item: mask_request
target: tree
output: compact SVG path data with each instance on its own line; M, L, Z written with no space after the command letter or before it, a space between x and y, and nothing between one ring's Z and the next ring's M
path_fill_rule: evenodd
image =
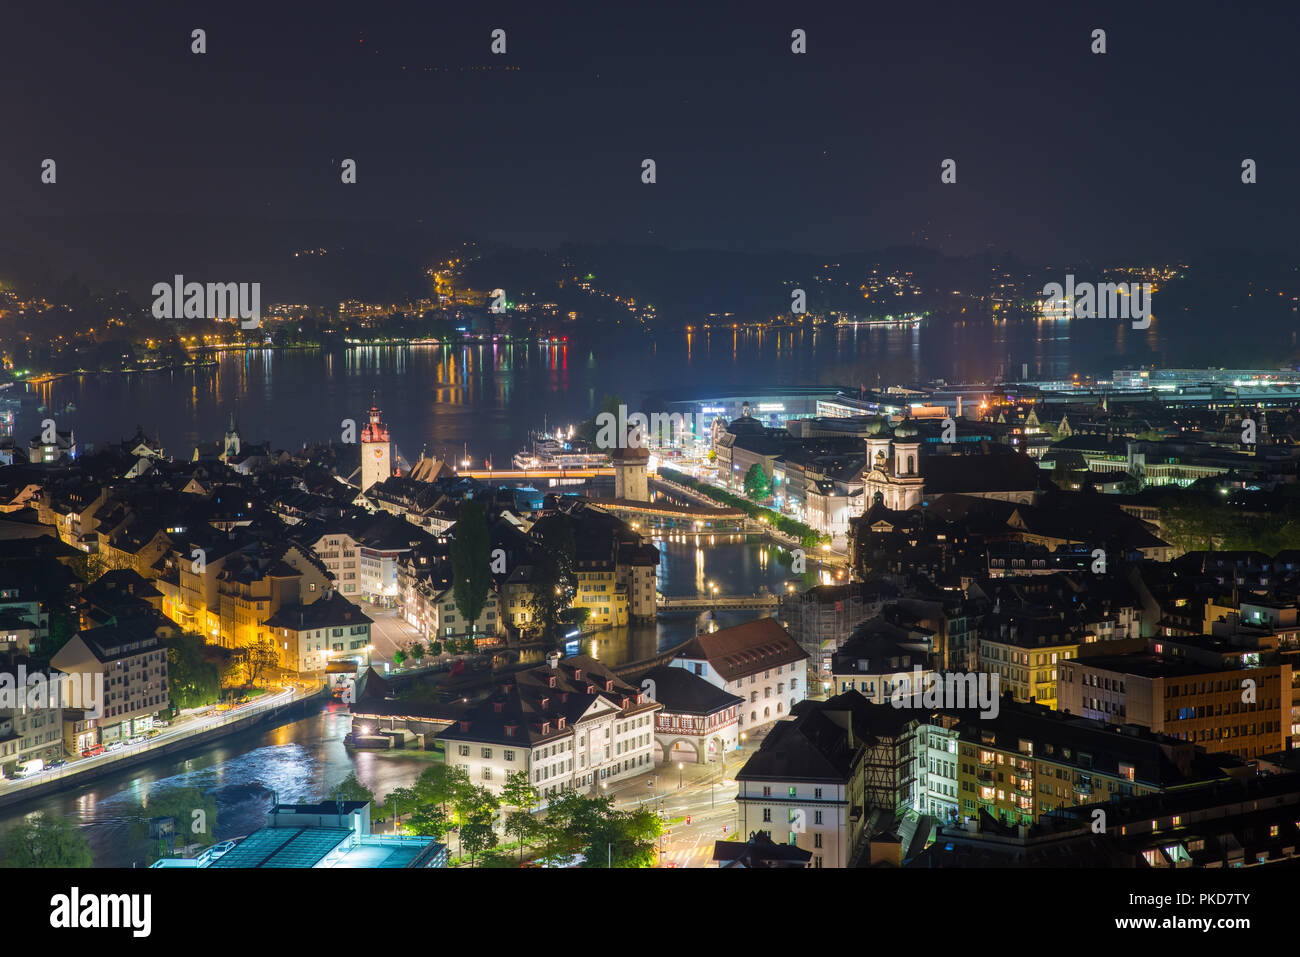
M412 834L442 840L450 826L449 822L444 811L436 805L431 804L416 808L409 816L406 822L407 831Z
M458 842L461 855L470 852L472 866L475 855L496 845L498 841L492 822L493 815L499 804L499 800L487 787L471 786L467 788L459 788L454 800L456 811L460 825L458 831Z
M614 810L612 799L600 797L589 797L576 792L568 792L551 804L541 835L544 857L553 860L584 854L584 867L648 867L654 865L661 824L657 815L646 807L624 812Z
M4 838L4 866L10 868L89 868L93 866L93 860L88 843L77 826L67 819L48 815L44 812L39 812L11 827Z
M517 809L507 816L505 824L507 832L515 835L520 843L520 860L522 864L524 844L531 837L535 837L541 830L532 813L540 802L540 796L536 788L531 785L527 772L522 770L508 773L500 800L502 805Z
M468 788L457 787L457 792L452 799L457 815L461 821L475 820L484 817L490 818L499 806L500 801L492 791L485 787L472 785Z
M194 633L183 633L175 636L167 641L168 677L169 695L174 706L181 709L194 708L212 704L220 699L220 666L209 657L207 645L202 636Z
M243 655L247 672L248 683L252 685L257 683L265 669L276 667L280 664L279 651L274 642L268 637L263 637L246 646L243 650Z
M379 821L386 820L389 813L394 814L394 831L400 822L403 814L410 815L420 808L430 803L425 797L421 795L417 787L400 787L389 792L384 799L382 806L377 809Z
M656 861L657 841L661 831L661 823L657 815L645 807L630 811L609 813L587 836L588 846L583 867L653 867Z
M143 802L125 816L130 822L129 831L133 844L149 841L148 859L150 863L162 857L171 856L176 849L192 844L208 846L214 843L218 809L211 792L205 792L198 788L183 788L171 787L149 795L147 803ZM170 828L154 835L154 824L170 820Z
M481 503L470 499L462 503L456 523L449 533L452 538L450 553L452 568L454 601L464 620L471 625L477 622L487 602L491 580L490 537L484 509Z
M505 820L505 830L514 836L519 842L519 861L523 862L525 846L541 837L545 829L543 823L530 813L517 810L509 813Z
M771 484L768 476L761 463L754 463L747 472L744 479L744 487L746 494L751 500L760 501L767 499L771 492Z
M588 607L571 607L560 613L559 617L560 623L575 625L582 629L590 618L592 609Z
M440 805L445 814L449 805L456 806L473 788L465 767L434 764L421 773L415 785L415 790L422 803Z
M410 654L411 658L418 664L426 654L424 646L420 642L416 642L411 645Z
M544 638L549 638L554 645L561 612L569 607L576 593L577 580L573 570L575 548L572 521L566 514L556 514L539 522L540 530L534 555L529 592L528 607L539 624Z
M354 801L364 801L369 803L373 813L375 800L374 792L359 781L355 771L350 774L331 791L330 796L333 800Z
M135 562L128 556L115 550L108 552L97 552L88 556L87 561L87 569L88 581L93 582L109 571L126 570L136 570Z
M471 859L471 867L473 867L477 855L495 846L498 842L498 837L492 826L490 818L478 817L462 825L459 832L459 842L462 855L468 851Z
M567 791L549 805L541 837L544 858L552 861L571 857L588 849L590 844L588 837L598 829L612 812L613 806L612 799L588 796L576 791Z
M393 664L397 669L401 669L403 663L406 659L407 655L403 650L399 649L393 653Z

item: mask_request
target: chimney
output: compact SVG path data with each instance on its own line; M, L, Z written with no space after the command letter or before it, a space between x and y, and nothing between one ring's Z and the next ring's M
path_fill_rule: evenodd
M551 651L546 656L547 665L553 670L558 669L558 664L560 657L559 653L555 651Z

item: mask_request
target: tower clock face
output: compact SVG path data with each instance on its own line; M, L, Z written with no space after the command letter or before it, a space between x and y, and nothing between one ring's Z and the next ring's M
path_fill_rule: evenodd
M385 454L384 449L378 447L373 450L373 454L376 460L382 460Z

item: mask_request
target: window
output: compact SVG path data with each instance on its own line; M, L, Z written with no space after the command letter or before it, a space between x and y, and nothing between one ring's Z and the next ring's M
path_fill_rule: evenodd
M772 819L771 818L771 808L763 808L763 823L770 823Z
M468 757L470 753L470 749L468 745L462 745L458 746L458 756L464 757Z
M481 748L481 754L482 758L487 759L492 759L492 749L487 747Z
M504 760L507 762L513 762L515 759L515 753L513 750L505 749L503 753Z

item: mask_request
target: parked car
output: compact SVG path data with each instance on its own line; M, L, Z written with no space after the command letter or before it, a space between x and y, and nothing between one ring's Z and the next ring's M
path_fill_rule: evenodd
M97 745L82 751L82 757L92 757L104 754L106 749L101 745Z

